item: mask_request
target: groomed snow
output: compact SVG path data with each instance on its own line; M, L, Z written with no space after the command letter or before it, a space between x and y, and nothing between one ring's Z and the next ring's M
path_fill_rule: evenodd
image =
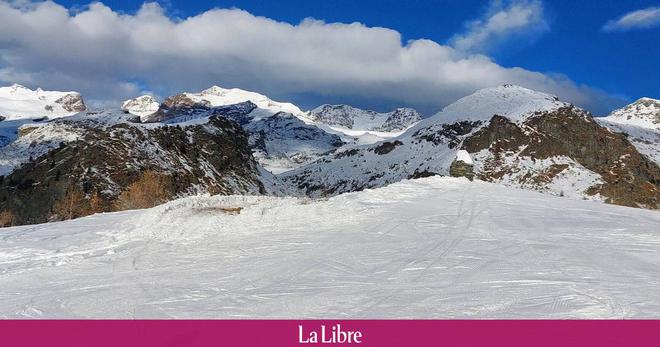
M0 318L10 318L440 318L660 318L660 215L656 212L549 196L487 183L450 178L432 177L397 183L384 188L342 195L325 200L242 196L189 197L147 210L97 215L74 221L0 229ZM219 209L242 207L240 214L231 215Z

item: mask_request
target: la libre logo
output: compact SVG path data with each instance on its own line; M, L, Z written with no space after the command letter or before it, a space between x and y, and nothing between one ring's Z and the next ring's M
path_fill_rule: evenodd
M300 344L361 344L363 336L361 332L342 329L340 324L336 324L328 328L324 325L321 325L319 330L313 330L306 331L302 325L298 325L298 340Z

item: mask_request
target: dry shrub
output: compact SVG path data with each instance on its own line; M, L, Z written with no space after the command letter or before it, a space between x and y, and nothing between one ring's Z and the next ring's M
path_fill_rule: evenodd
M115 206L117 210L140 209L153 207L168 201L171 198L167 188L170 184L170 180L166 175L160 174L150 170L147 170L133 183L127 187L125 191L121 193L116 202Z
M94 213L90 209L89 201L86 199L85 194L74 185L70 185L67 189L64 196L56 201L53 206L53 215L52 217L58 220L65 220L77 218Z
M4 210L0 212L0 227L7 227L14 226L16 223L16 217L14 213L10 210Z
M242 212L243 207L207 207L205 208L200 208L195 210L196 212L205 213L214 213L218 212L226 214L235 215L240 214L241 210Z
M95 192L91 197L89 201L90 212L93 213L101 212L104 210L103 205L103 201L98 193L99 192Z

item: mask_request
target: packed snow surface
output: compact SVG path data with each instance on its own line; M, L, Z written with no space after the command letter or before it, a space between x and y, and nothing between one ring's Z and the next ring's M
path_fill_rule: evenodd
M0 318L488 318L659 318L660 310L660 214L652 211L554 197L487 183L450 178L432 177L396 183L384 188L342 195L325 200L239 196L189 197L151 209L98 215L73 221L0 229Z

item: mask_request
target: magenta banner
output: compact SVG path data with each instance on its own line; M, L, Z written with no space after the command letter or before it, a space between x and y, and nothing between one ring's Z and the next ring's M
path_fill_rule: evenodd
M277 320L200 320L184 321L160 320L138 321L86 321L69 320L65 321L1 321L0 326L1 346L53 346L82 347L139 346L143 347L160 346L270 346L309 346L318 345L331 346L493 346L657 346L660 335L660 321L477 321L387 320L315 321Z

